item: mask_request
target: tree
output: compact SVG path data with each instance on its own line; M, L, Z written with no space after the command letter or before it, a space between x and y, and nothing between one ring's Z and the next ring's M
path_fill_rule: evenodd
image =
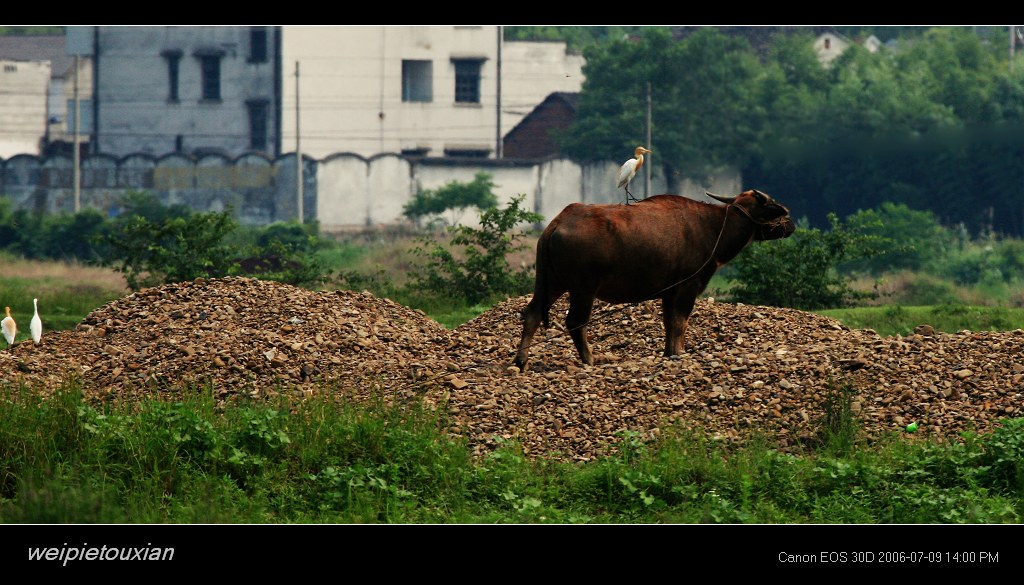
M652 164L663 168L672 190L677 179L687 177L700 179L726 165L742 165L757 149L756 145L762 133L763 111L754 101L761 68L744 39L724 35L709 26L680 41L674 40L665 28L646 28L639 37L589 47L585 52L585 81L580 95L576 120L572 126L558 137L562 149L571 156L585 160L623 160L645 137L647 83L652 87L652 134L656 137Z
M484 210L495 207L497 203L497 199L493 192L495 185L488 173L478 172L471 183L462 183L455 181L451 181L444 186L435 190L419 190L415 196L403 208L403 214L407 217L418 222L422 217L440 214L446 211L452 211L451 221L450 225L454 226L465 209L472 206Z
M847 218L847 227L855 232L888 240L894 244L890 249L871 258L850 263L850 267L867 269L876 274L895 269L917 270L938 259L953 246L955 235L941 225L935 215L929 211L914 210L902 203L885 202L876 209L861 210Z
M519 295L532 291L532 279L528 269L512 270L507 259L508 254L524 249L520 241L522 234L513 230L524 223L532 224L542 221L544 217L519 207L526 195L518 195L503 209L495 207L484 210L480 215L480 229L463 226L452 226L448 228L451 238L448 246L437 244L428 239L422 239L420 245L413 249L414 254L425 257L426 264L412 268L410 288L445 296L463 298L468 304L475 304L499 294ZM452 252L461 248L461 253Z

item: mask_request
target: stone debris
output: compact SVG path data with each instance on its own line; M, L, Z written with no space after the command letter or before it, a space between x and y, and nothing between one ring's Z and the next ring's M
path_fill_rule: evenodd
M511 364L521 333L520 313L531 297L512 298L451 331L420 312L365 292L341 291L315 292L275 282L233 277L177 283L141 290L93 310L73 331L50 332L43 344L20 343L0 355L0 381L50 392L72 375L81 379L88 400L126 403L155 395L167 400L209 386L221 401L290 395L300 399L320 393L359 403L420 401L445 413L450 433L463 437L475 455L483 455L507 441L518 441L526 454L584 462L613 453L624 436L652 442L673 426L696 430L731 445L760 434L784 451L797 452L821 440L826 412L844 386L853 389L849 411L869 438L900 432L912 421L920 426L915 436L957 440L963 432L990 433L1005 417L1020 416L1024 397L1024 331L940 333L928 327L908 336L881 337L871 330L851 330L833 319L792 309L698 300L688 328L685 355L662 357L664 340L659 301L630 305L596 304L588 334L598 364L583 366L564 327L567 298L551 308L551 327L535 335L528 371L521 373Z

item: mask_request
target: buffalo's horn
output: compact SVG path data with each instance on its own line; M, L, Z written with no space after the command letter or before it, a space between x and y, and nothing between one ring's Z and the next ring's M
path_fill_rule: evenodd
M737 197L726 197L720 196L706 191L706 195L717 200L726 204L732 204Z

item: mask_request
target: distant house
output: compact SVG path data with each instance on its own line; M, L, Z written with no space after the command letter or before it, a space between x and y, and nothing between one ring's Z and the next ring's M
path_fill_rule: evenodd
M67 49L64 35L0 36L0 62L4 63L0 86L9 91L0 93L0 132L0 156L5 157L25 153L36 154L67 150L72 139L74 116L75 58ZM82 57L78 62L77 76L80 101L82 143L87 143L91 120L91 61ZM47 69L45 76L39 71L43 66Z
M555 133L567 129L575 119L579 94L570 92L556 92L551 94L539 104L518 124L504 136L503 150L505 158L540 159L558 155L559 149L554 140Z
M851 44L851 42L841 35L835 32L827 31L818 35L813 45L814 49L818 56L819 61L824 65L829 65L836 58L848 49Z
M721 33L732 36L738 36L746 39L755 53L763 59L767 54L774 36L780 34L791 34L801 32L810 32L815 38L813 46L820 62L824 65L828 65L855 42L840 34L831 26L759 26L751 25L749 26L715 26ZM685 26L673 27L673 37L682 40L705 26ZM870 35L862 44L871 52L876 52L882 45L875 35Z

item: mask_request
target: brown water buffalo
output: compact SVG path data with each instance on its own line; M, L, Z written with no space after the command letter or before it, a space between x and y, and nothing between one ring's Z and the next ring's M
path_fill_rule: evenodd
M788 209L759 190L748 190L734 197L722 197L707 193L725 206L673 195L652 196L632 205L571 203L546 227L537 244L535 292L532 299L523 312L524 328L514 363L525 372L531 341L539 325L549 326L549 309L562 294L569 292L570 306L565 323L583 363L594 365L594 359L587 341L586 325L590 319L595 298L612 303L635 303L661 297L666 337L664 355L669 356L685 351L685 331L695 302L718 268L735 258L751 241L786 238L796 230Z

